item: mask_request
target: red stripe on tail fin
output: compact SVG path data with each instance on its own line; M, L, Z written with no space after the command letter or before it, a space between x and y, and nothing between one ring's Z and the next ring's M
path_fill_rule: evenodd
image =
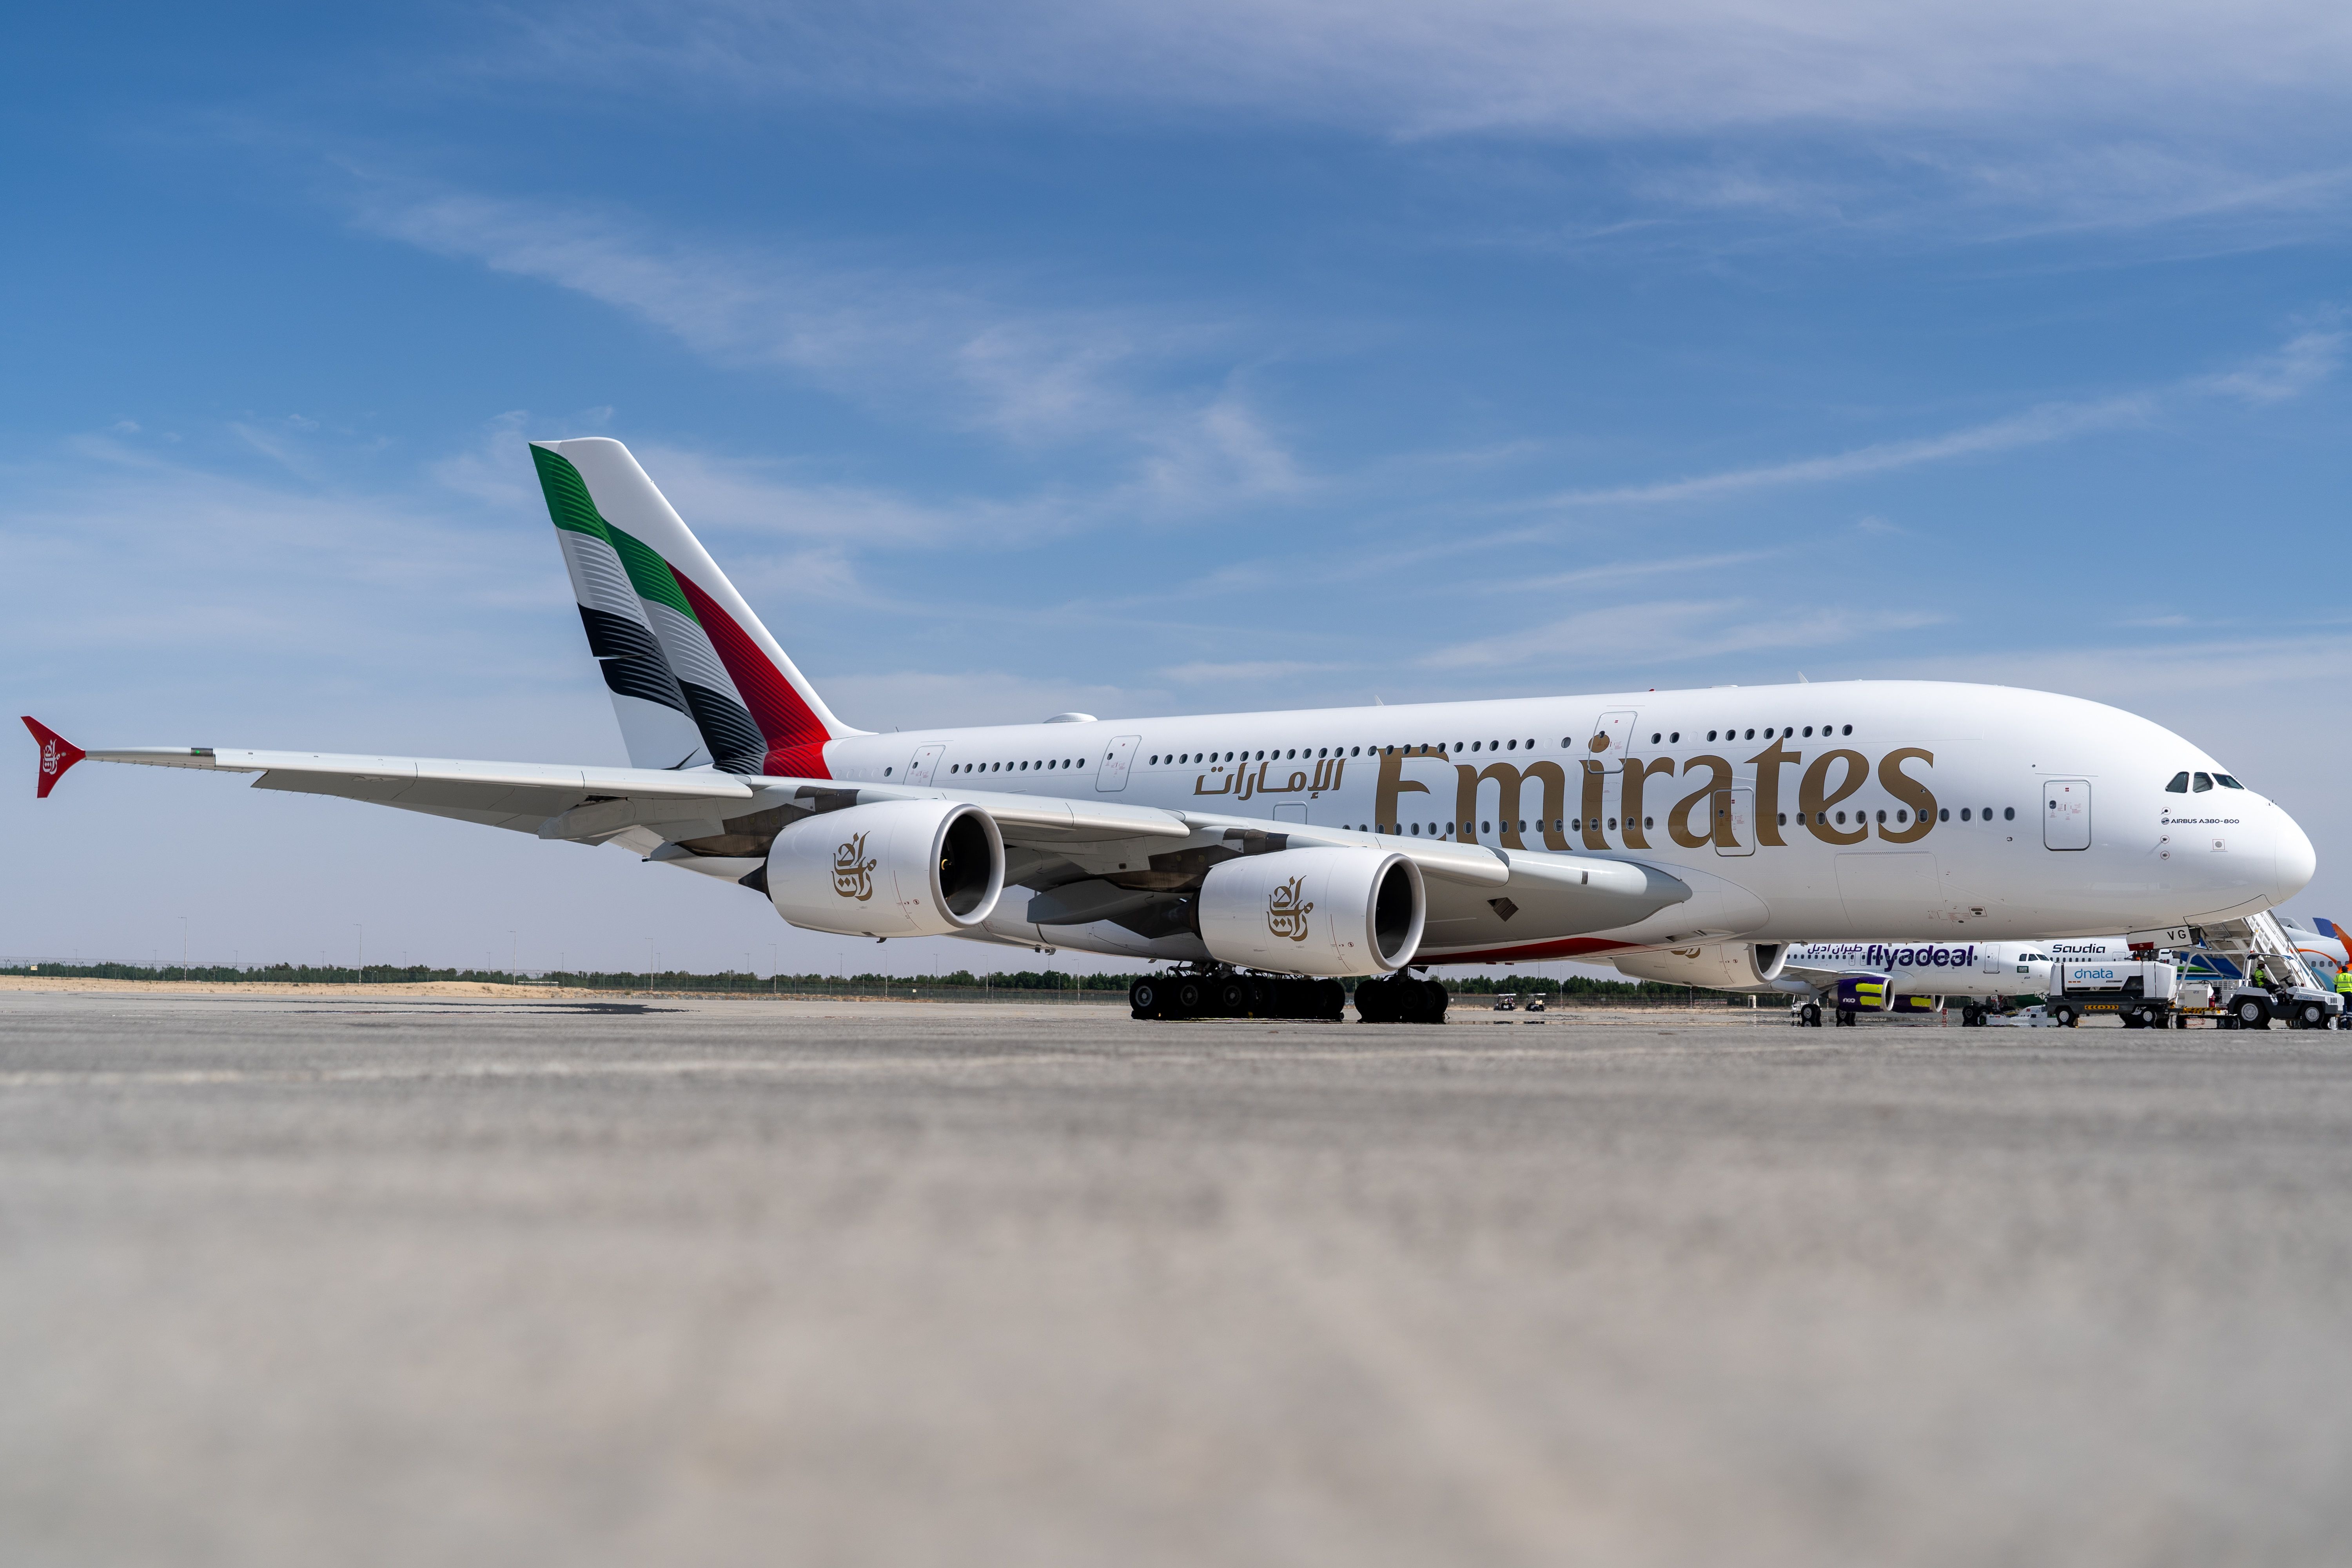
M84 758L86 753L30 716L21 717L41 749L37 781L37 798L45 799L60 778L77 763Z
M766 741L767 752L761 772L772 775L829 778L822 749L830 737L823 721L803 700L784 676L727 612L681 570L672 573Z

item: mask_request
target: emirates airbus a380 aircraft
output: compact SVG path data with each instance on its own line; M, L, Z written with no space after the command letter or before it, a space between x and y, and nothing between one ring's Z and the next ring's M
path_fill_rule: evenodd
M1071 712L1033 724L868 733L837 721L623 445L596 437L531 445L593 654L602 667L633 766L625 768L184 747L79 750L28 718L42 748L40 795L80 758L259 774L256 787L337 795L582 844L609 845L754 890L795 926L875 938L946 936L1177 963L1182 969L1138 986L1138 1012L1339 1014L1338 985L1285 984L1273 977L1373 977L1357 996L1368 1018L1432 1016L1444 994L1406 973L1427 965L1623 956L1654 975L1685 963L1695 982L1773 973L1785 943L1913 936L1969 942L2126 931L2252 916L2301 890L2315 869L2312 845L2294 822L2192 743L2130 712L2076 699L2010 688L1909 681L1825 683L1106 721Z

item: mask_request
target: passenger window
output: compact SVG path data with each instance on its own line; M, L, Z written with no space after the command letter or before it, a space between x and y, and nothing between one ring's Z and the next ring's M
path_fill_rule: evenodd
M2188 793L2189 779L2189 772L2182 771L2175 774L2166 787L2166 793L2182 794Z
M2213 786L2211 776L2200 771L2193 775L2192 790L2197 793L2209 792Z

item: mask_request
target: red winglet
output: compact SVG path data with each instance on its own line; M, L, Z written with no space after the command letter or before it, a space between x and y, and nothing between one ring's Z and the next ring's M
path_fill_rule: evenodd
M86 753L30 716L23 716L23 721L41 747L37 784L37 798L45 799L60 778L77 763L84 758Z

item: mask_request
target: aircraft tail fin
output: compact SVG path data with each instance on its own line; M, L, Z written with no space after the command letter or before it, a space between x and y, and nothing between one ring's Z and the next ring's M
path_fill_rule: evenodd
M737 773L828 777L822 747L830 739L858 733L837 720L621 442L608 437L531 443L531 452L574 587L592 651L601 664L635 766L669 769L709 765Z
M56 784L73 765L86 756L86 752L69 742L31 716L22 716L22 720L40 748L37 784L37 798L45 800Z

